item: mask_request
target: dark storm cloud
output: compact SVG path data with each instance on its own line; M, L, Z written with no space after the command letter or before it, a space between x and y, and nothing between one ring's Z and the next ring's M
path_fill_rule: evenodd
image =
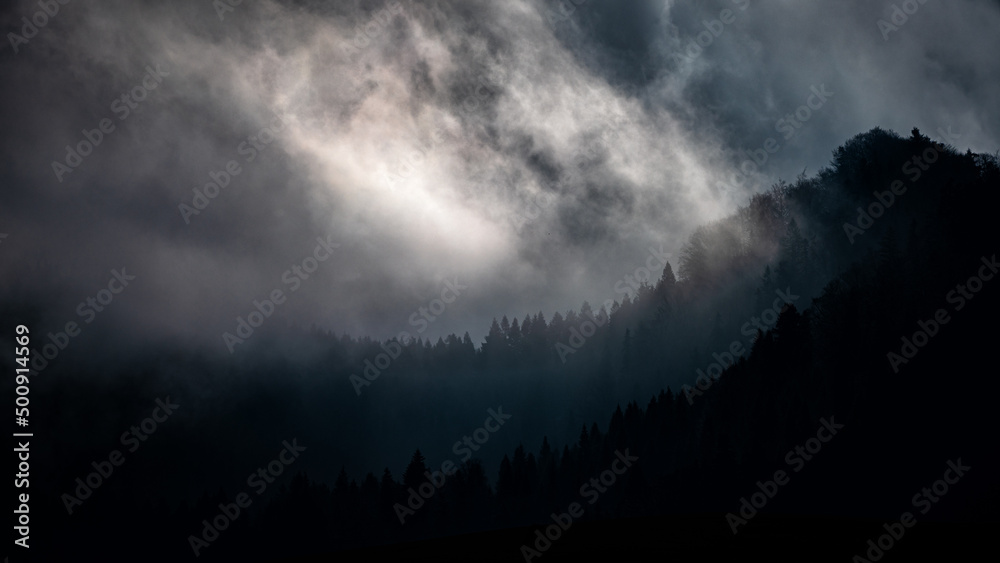
M15 53L8 40L2 53L4 134L0 221L3 300L41 304L44 330L77 318L76 305L105 286L111 269L125 267L138 278L98 320L141 337L169 337L225 350L220 335L277 287L289 294L279 313L284 321L386 337L410 328L409 314L439 294L444 280L457 276L469 289L423 336L469 330L478 343L493 316L555 311L616 297L612 283L644 261L651 245L676 255L694 226L730 212L751 190L826 164L832 150L850 136L879 124L906 133L914 124L932 136L948 125L962 134L960 146L993 152L998 134L997 3L928 1L885 41L876 21L891 16L891 3L636 2L586 1L562 17L556 2L516 2L413 3L409 2L244 2L219 18L211 2L70 2ZM719 189L744 160L738 151L759 149L771 137L782 146L744 188ZM106 119L116 127L61 182L51 167ZM342 245L291 293L283 276L312 254L319 236ZM835 93L785 140L777 122L803 105L821 84ZM204 188L233 160L241 170L198 214L183 215L178 205L195 206L194 188ZM124 116L115 101L138 88L158 64L166 73ZM38 5L20 1L2 15L3 29L17 34ZM684 54L727 8L733 17L693 58Z

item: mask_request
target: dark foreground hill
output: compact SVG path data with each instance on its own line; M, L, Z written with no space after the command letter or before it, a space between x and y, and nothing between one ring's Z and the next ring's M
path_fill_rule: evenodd
M996 159L939 146L915 130L908 139L875 128L836 150L831 167L755 197L734 216L694 232L675 273L669 263L655 284L640 284L630 296L605 308L497 322L479 349L467 339L400 343L398 362L359 397L347 381L365 359L393 344L317 333L265 335L252 354L220 362L191 351L155 351L128 358L129 377L104 378L84 364L50 396L51 457L64 463L38 477L40 548L62 559L77 553L105 553L110 560L260 560L316 554L350 561L378 557L415 560L646 560L665 556L688 560L739 555L798 561L852 560L878 545L897 560L982 546L997 519L996 362L998 284L996 217L1000 173ZM172 417L143 448L68 516L66 496L111 446L97 437L134 424L135 402L149 390L174 388L203 407L193 418ZM497 462L457 459L455 475L437 474L456 431L497 405L517 414L490 438ZM257 495L243 468L270 467L288 428L298 428L303 460L281 458L279 475ZM353 452L383 441L398 443L395 467L342 468ZM422 433L401 438L387 429L403 412ZM269 347L291 336L302 339L302 355L280 354ZM118 413L99 424L79 415L91 411ZM545 531L557 537L543 552ZM236 510L243 492L252 503Z

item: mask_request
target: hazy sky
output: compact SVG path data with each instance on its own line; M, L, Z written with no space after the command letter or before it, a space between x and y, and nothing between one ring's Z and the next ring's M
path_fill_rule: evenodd
M534 0L439 2L246 2L225 11L212 2L75 1L42 18L37 2L16 2L2 14L3 137L0 186L0 299L41 303L48 329L91 317L94 325L144 336L192 338L225 352L221 336L278 288L287 300L275 307L285 321L380 337L416 330L410 315L440 295L447 279L466 287L421 336L469 331L478 345L493 316L560 311L617 298L614 283L651 259L650 247L676 257L694 226L725 215L778 179L816 172L848 137L879 125L907 135L914 125L935 139L950 126L957 148L991 153L999 149L1000 2L980 0L908 2L892 27L892 2L623 1L545 2ZM123 267L136 278L99 314L77 306L100 293ZM762 150L770 137L776 150L743 185L726 187L747 157L739 151ZM314 254L320 237L331 247ZM214 193L213 178L228 185Z

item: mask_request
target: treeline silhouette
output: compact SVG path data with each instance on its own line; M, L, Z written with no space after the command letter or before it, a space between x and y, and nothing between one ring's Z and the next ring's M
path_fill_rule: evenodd
M61 542L46 547L63 555L100 546L111 556L150 552L146 560L175 560L194 556L188 541L246 486L217 475L244 475L279 450L275 446L291 432L310 448L262 498L256 499L199 557L211 560L255 560L331 552L541 524L576 501L586 508L581 523L636 517L714 514L703 534L735 540L724 518L779 469L790 470L785 454L815 435L824 417L845 426L760 512L774 515L829 515L876 524L827 548L843 561L860 552L881 523L908 509L912 494L941 476L946 460L960 457L977 469L927 519L991 520L999 490L988 478L998 459L992 441L996 362L989 359L995 336L996 288L989 282L959 310L945 298L996 253L995 215L1000 174L997 158L938 146L916 129L906 138L876 127L836 149L831 166L791 184L780 182L723 220L698 228L684 247L676 277L669 263L654 284L641 284L609 309L584 304L579 311L496 319L479 349L467 335L399 343L272 326L241 356L219 360L202 351L163 350L135 355L120 370L141 375L91 381L86 365L52 397L51 428L66 428L83 402L120 413L86 427L85 438L62 436L52 445L66 463L43 474L44 487L57 491L43 522ZM136 421L136 399L165 381L189 390L191 415L144 447L152 458L125 465L74 517L66 517L59 496L108 447L92 436L113 436ZM499 403L513 418L416 509L406 504L446 459L454 459L451 444ZM886 356L944 307L952 316L897 374ZM619 450L639 459L591 505L581 498L580 486L610 467ZM399 345L399 356L357 396L349 378L390 345ZM907 187L859 234L849 235L857 220L898 179ZM520 545L535 542L530 528L482 548L520 558ZM379 463L374 441L399 454L396 472ZM761 315L783 291L797 299L781 306L772 325ZM726 369L708 385L696 386L696 376L714 362ZM594 329L578 348L569 342L588 320ZM733 341L745 345L746 354L725 362ZM906 164L929 153L916 180ZM121 534L111 547L101 536L110 526ZM401 505L412 509L400 523Z

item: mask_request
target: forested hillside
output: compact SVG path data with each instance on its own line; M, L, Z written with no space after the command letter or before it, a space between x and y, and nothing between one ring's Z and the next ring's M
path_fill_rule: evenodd
M112 551L126 553L161 546L148 560L188 558L199 540L201 560L254 560L296 553L304 555L548 523L575 501L585 508L580 521L712 514L704 531L729 541L774 530L746 517L732 535L730 514L781 469L790 477L758 512L764 515L834 516L862 523L857 537L847 536L828 552L846 561L867 549L866 541L910 506L911 495L941 477L948 461L959 458L972 468L942 504L917 520L995 520L997 449L980 438L995 428L996 362L990 359L996 333L996 215L1000 174L997 157L946 148L914 129L908 138L877 128L851 139L835 152L829 167L754 195L736 213L694 231L679 258L655 273L654 283L625 283L626 296L609 287L610 306L588 303L568 312L499 311L483 343L455 335L435 341L378 341L295 327L266 326L254 342L230 358L157 346L107 369L80 356L72 376L64 363L44 373L60 380L44 425L62 429L99 405L115 406L136 393L171 397L182 405L144 458L137 454L69 517L64 506L50 506L53 520L44 524L63 540L51 549L69 556L79 545L108 540L100 531L122 513L136 514L133 530L117 529ZM74 478L115 444L114 431L144 416L133 399L120 420L105 420L81 437L53 437L65 465L44 471L42 485L60 495L75 488ZM205 540L205 524L245 489L245 475L278 452L296 427L303 454L213 542ZM499 409L510 414L467 461L455 446ZM580 486L616 465L623 455L636 457L590 505ZM531 527L522 538L488 551L516 561L537 540ZM818 453L792 453L832 424L841 425ZM159 475L172 477L160 495L131 495ZM373 378L363 370L382 353L392 358ZM8 305L8 316L31 320L32 311ZM428 498L413 497L429 477L435 492ZM454 461L455 475L434 476L448 459ZM208 436L229 435L226 443L210 442Z

